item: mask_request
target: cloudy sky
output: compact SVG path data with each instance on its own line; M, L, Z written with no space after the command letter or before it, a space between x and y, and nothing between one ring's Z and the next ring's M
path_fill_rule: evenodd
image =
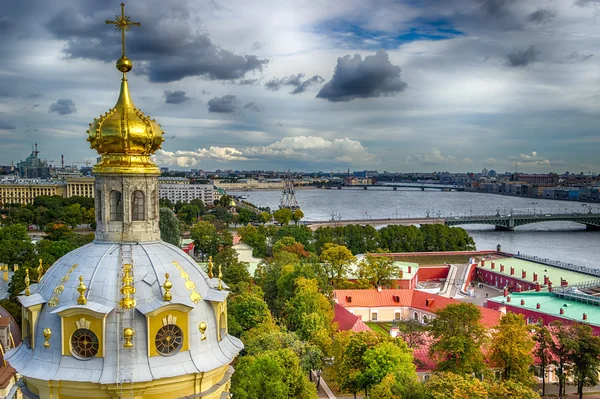
M167 142L155 158L160 165L175 168L301 170L314 171L375 169L379 171L479 171L484 168L535 172L600 171L600 0L343 0L140 0L126 4L126 14L143 25L128 32L127 51L135 66L129 77L134 103L162 124ZM22 0L3 3L0 27L0 165L24 159L37 141L43 157L58 164L63 153L68 164L96 157L85 141L87 125L116 102L120 76L113 63L120 55L119 33L103 22L120 13L119 0Z

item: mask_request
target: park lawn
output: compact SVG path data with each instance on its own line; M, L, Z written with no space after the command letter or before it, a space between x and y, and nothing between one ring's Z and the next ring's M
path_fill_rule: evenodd
M453 264L467 264L472 256L464 255L426 255L422 256L410 255L405 256L391 256L392 260L398 261L418 263L420 265L430 265Z
M384 323L386 322L377 323L379 322L366 322L367 326L377 333L389 336L391 327L391 323L390 322Z

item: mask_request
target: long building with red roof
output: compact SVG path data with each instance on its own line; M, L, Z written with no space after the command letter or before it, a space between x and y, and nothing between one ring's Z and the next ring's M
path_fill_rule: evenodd
M407 289L365 290L351 289L349 290L334 290L334 298L335 302L363 321L386 322L414 319L424 323L434 317L437 310L442 309L451 304L457 304L461 301L417 290ZM482 315L481 324L488 328L496 327L502 315L501 311L479 307Z

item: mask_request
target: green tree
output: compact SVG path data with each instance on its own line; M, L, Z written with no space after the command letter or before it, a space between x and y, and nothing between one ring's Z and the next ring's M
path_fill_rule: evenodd
M565 393L567 376L571 368L570 358L572 347L572 332L568 325L564 325L561 321L555 321L550 324L549 329L553 337L551 348L555 358L556 373L558 380L558 386L559 398Z
M27 233L27 226L16 224L0 228L0 257L0 262L13 266L13 264L24 265L33 260L34 254L34 245Z
M300 220L304 218L304 213L299 209L295 209L292 215L292 219L296 225L297 225Z
M379 247L379 233L374 227L369 225L365 226L357 225L347 225L342 228L343 234L343 241L340 245L344 245L354 254L361 254L373 252L376 252Z
M251 211L245 208L240 208L238 212L238 223L242 225L246 225L250 223L254 220L254 213Z
M553 360L552 352L553 338L547 326L541 325L543 326L536 326L534 332L533 338L536 344L533 354L539 359L539 374L542 379L542 396L545 396L546 378L546 373Z
M62 223L54 223L46 226L45 230L46 236L43 238L52 241L67 241L72 240L76 233L72 232L74 231L66 225Z
M367 280L374 287L380 287L384 286L389 287L395 287L396 281L400 276L401 272L400 267L387 257L379 256L375 256L370 254L366 254L364 259L359 263L357 269L359 277Z
M198 218L200 215L200 210L197 206L188 204L181 207L181 208L177 214L177 218L181 221L187 225L192 225L197 222Z
M241 328L240 334L247 331L264 322L270 318L270 313L266 303L261 296L253 292L245 292L235 295L231 298L228 304L228 317L236 322Z
M221 266L224 281L232 288L232 291L237 292L237 286L243 282L248 283L252 281L248 268L249 267L248 263L239 261L237 251L230 247L228 247L219 252L214 258L214 266L218 267Z
M190 233L195 245L196 249L202 253L203 260L208 256L214 256L222 249L232 245L232 239L231 234L227 231L218 231L216 227L212 223L205 221L200 221L193 226L190 230Z
M271 215L269 212L263 211L259 214L259 218L258 219L260 223L264 224L268 223L271 219Z
M292 211L288 208L281 208L274 212L273 216L275 220L276 221L281 225L287 225L292 219Z
M591 387L597 385L599 381L598 375L600 370L600 337L594 335L592 329L589 325L581 323L573 323L567 327L569 331L566 345L570 349L568 358L572 366L572 372L574 381L577 387L577 392L579 395L579 399L583 399L583 387Z
M344 246L329 243L325 244L324 248L320 256L320 260L327 275L330 281L334 282L334 285L341 280L346 278L347 273L351 264L357 260L348 249Z
M173 210L175 206L175 204L168 199L166 198L159 198L159 207L162 208L167 208Z
M64 207L64 212L63 221L73 229L83 222L83 216L84 208L82 208L80 204L74 202L74 204Z
M399 333L398 336L404 340L410 348L418 348L425 344L426 340L426 327L417 320L413 319L398 322Z
M181 240L180 225L174 213L171 209L165 207L161 207L159 213L160 218L159 223L160 231L162 240L176 246L180 246Z
M531 399L540 399L540 395L537 393L527 385L513 380L507 380L497 383L483 383L488 393L488 399L503 399L508 398Z
M429 332L433 339L429 352L431 356L438 361L437 369L463 375L474 373L481 373L484 368L483 354L480 349L485 340L485 329L480 323L481 313L477 306L470 303L460 303L458 304L451 304L437 311L436 316L429 324Z
M233 375L231 391L235 398L244 399L317 399L317 394L315 388L304 375L298 355L292 349L280 349L275 351L268 351L252 356L247 356L240 358L236 365L236 371Z
M381 382L376 385L371 389L370 396L371 399L401 399L403 398L395 393L396 381L395 375L392 372L383 378Z
M524 316L516 313L509 312L501 318L499 323L495 330L492 334L489 358L493 364L502 370L502 378L505 380L511 380L523 384L529 384L532 382L529 370L533 365L532 351L535 345L535 343L530 333L530 329L525 322Z
M296 331L300 338L313 343L319 347L323 353L328 354L331 348L331 338L335 330L333 321L334 315L333 307L330 301L320 292L317 280L301 277L295 280L296 289L294 296L285 303L284 312L286 316L285 321L290 330Z
M366 367L361 376L362 383L366 392L371 387L380 383L388 374L393 373L398 381L413 381L417 379L416 368L413 362L412 350L401 339L396 342L392 342L388 341L379 343L378 345L365 351L363 360Z
M196 206L199 210L199 216L203 216L204 215L206 210L206 206L203 200L198 198L195 198L189 201L189 205Z
M259 229L252 225L248 225L238 229L237 232L241 237L241 241L253 248L252 249L253 256L260 258L265 258L268 254L267 241L267 237L265 233L261 231L264 228Z
M425 385L430 392L431 399L488 399L488 393L481 381L468 374L464 375L449 372L437 374Z

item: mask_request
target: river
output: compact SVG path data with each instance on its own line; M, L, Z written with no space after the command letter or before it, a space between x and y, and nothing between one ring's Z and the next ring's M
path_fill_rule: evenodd
M300 189L294 194L307 220L329 220L333 217L344 219L415 217L425 217L428 211L431 216L448 217L470 215L492 215L499 211L501 214L516 213L537 213L550 214L570 212L584 213L589 211L588 205L577 202L535 199L467 192L443 192L436 190L425 190L403 189L399 191L347 189L340 190L310 189ZM513 231L496 231L492 225L467 225L463 226L473 238L479 250L495 249L499 243L506 252L529 254L591 267L600 267L599 261L600 231L587 231L583 225L569 222L545 222L518 227ZM259 191L230 192L234 195L248 195L247 200L258 206L266 206L277 210L282 192L271 190ZM591 210L595 213L600 211L599 204L593 204Z

